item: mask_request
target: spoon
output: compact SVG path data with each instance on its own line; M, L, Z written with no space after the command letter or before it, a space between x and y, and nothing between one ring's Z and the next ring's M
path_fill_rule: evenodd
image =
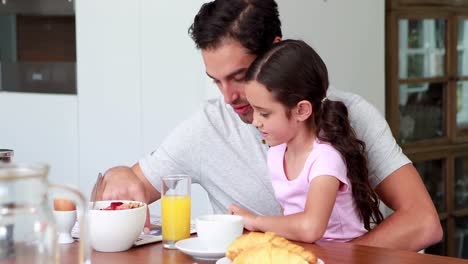
M92 207L93 211L95 208L96 201L97 197L97 194L100 184L102 181L103 177L102 173L99 173L97 179L97 180L94 186L91 197Z

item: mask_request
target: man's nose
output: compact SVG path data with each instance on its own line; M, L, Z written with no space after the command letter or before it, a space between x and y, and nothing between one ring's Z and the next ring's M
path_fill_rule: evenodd
M221 88L221 91L224 98L225 103L230 104L231 104L237 100L239 96L238 97L238 92L236 88L229 84L223 84Z

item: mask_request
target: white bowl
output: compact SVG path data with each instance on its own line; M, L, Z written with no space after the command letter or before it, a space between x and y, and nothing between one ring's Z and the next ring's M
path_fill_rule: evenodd
M136 201L118 200L113 200L111 201L97 201L95 207L97 209L90 209L89 216L90 223L89 225L91 246L97 251L106 252L115 252L128 250L137 239L143 230L146 218L147 206L144 202L139 202L144 205L137 208L120 210L99 210L108 207L113 202L119 202L128 203Z
M219 214L215 214L211 215L206 215L196 218L196 225L197 235L204 247L212 251L219 252L225 252L231 243L238 237L242 235L243 231L243 218L237 215Z

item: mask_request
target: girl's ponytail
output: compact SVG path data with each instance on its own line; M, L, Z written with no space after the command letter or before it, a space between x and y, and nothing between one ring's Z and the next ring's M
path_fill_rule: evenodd
M346 106L340 101L331 101L325 97L320 103L320 111L315 111L314 116L319 140L329 143L341 153L345 161L347 169L347 175L351 183L352 193L355 203L357 209L366 229L370 231L370 220L377 224L384 220L379 208L379 200L376 194L370 185L368 178L368 174L367 161L365 153L365 143L357 138L354 131L351 126L348 117L348 112Z

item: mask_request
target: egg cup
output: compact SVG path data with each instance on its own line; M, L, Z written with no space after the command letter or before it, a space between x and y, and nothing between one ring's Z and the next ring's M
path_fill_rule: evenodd
M54 216L55 218L58 235L58 243L61 244L69 244L74 242L74 240L71 235L71 232L76 222L77 215L76 210L70 211L60 211L54 210Z

